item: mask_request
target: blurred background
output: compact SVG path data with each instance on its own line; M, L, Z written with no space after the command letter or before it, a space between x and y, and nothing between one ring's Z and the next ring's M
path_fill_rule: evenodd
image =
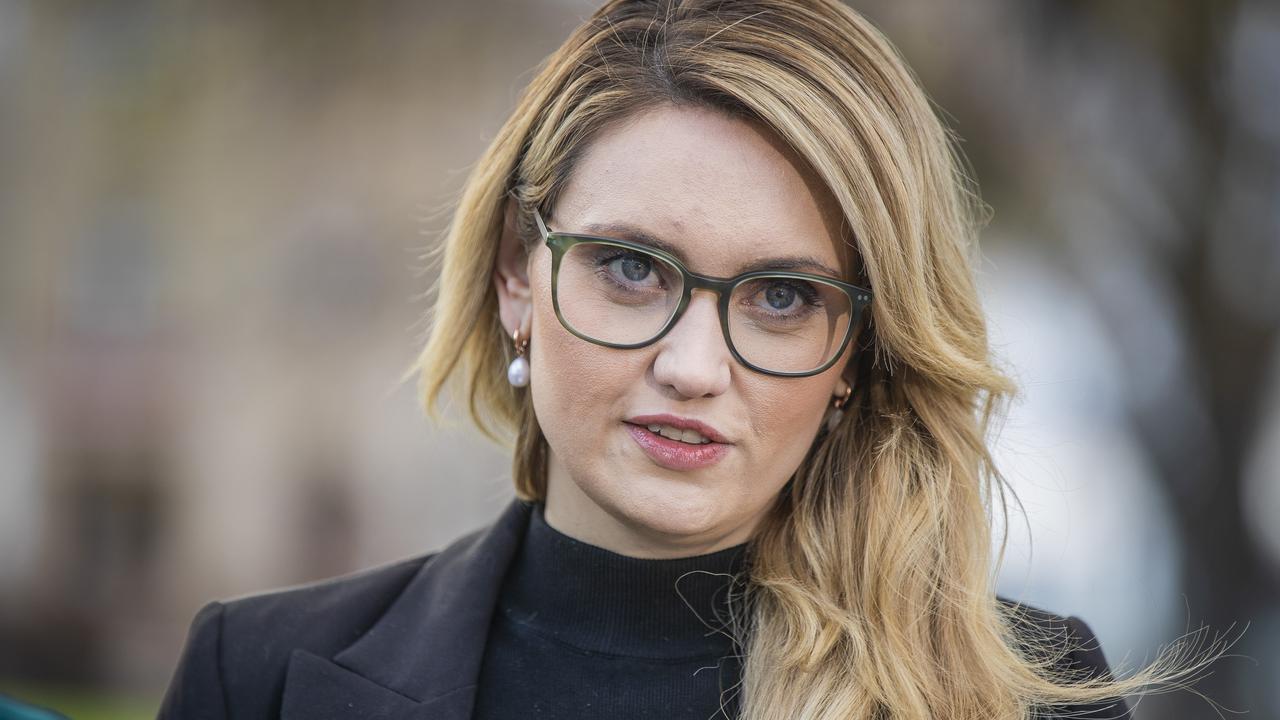
M455 411L451 425L435 428L419 412L412 384L398 381L422 341L431 279L421 254L436 240L456 191L534 70L596 3L564 0L388 2L97 2L0 0L0 690L84 718L153 718L194 612L203 602L326 577L432 550L492 519L512 495L507 452L483 440ZM1239 639L1200 690L1229 710L1280 718L1280 183L1280 4L1258 0L967 0L860 0L854 3L895 41L961 139L995 215L984 235L980 278L997 352L1025 391L996 440L997 456L1023 503L1010 517L1001 592L1090 623L1121 675L1188 632ZM1138 718L1211 718L1219 711L1192 692L1145 697Z

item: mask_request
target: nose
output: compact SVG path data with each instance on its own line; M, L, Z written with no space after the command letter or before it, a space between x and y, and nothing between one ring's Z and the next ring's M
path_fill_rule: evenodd
M721 328L715 293L710 291L700 292L695 290L684 313L658 344L658 350L654 365L655 379L661 384L671 386L686 397L704 397L717 395L726 391L730 381L730 366L733 361Z

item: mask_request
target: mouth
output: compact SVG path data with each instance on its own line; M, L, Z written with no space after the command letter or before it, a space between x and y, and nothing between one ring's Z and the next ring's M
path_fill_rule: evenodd
M710 442L728 445L734 444L719 429L708 422L693 418L679 416L668 413L660 413L634 416L623 421L629 424L645 428L656 434L661 435L669 439L695 445Z
M635 442L655 464L668 469L677 470L690 470L708 467L722 460L732 448L731 444L710 440L704 437L698 442L686 442L682 439L674 439L652 430L647 426L627 421L625 424L629 433Z

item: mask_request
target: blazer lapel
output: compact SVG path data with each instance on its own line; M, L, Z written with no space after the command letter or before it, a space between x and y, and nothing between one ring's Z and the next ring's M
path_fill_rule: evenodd
M286 720L335 720L339 718L372 718L382 720L468 720L471 716L488 629L501 584L529 521L532 503L514 497L493 524L459 538L426 562L377 622L349 646L329 659L295 649L287 670L281 715Z

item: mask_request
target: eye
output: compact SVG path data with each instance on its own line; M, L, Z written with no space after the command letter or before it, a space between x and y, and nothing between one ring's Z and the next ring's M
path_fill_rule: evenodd
M765 291L765 297L771 307L780 310L786 310L792 305L797 295L795 288L788 285L780 284L775 284Z
M602 252L597 261L597 266L609 279L630 287L662 287L661 269L655 259L641 252L612 248Z
M821 295L810 282L789 278L770 278L749 283L748 300L753 309L762 310L767 314L783 317L799 317L824 306Z
M647 258L634 253L630 253L615 260L610 264L618 271L629 280L633 282L641 282L649 275L652 269L651 261Z

